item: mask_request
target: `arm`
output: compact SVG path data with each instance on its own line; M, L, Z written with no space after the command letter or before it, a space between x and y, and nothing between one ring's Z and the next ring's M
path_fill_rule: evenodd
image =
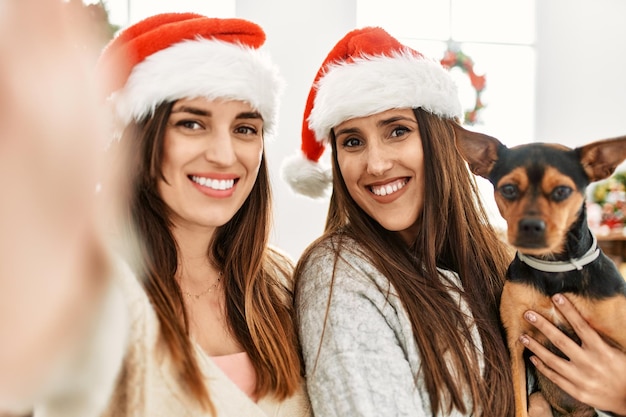
M626 415L626 354L608 345L595 330L591 328L565 296L558 294L553 297L553 303L573 327L582 342L580 347L542 316L533 312L525 313L525 319L539 330L571 360L563 359L551 353L535 340L527 336L522 336L521 342L536 355L530 358L539 371L575 398L600 410L608 410L621 415Z
M307 376L307 386L314 413L318 417L345 416L425 416L431 414L422 400L406 354L401 326L396 308L389 303L385 294L379 290L371 276L358 266L350 266L364 261L356 259L350 261L350 265L340 259L336 267L330 307L326 315L334 258L332 254L327 253L322 256L313 255L300 278L296 300L296 305L299 316L299 327Z
M92 98L88 70L93 65L88 31L91 27L78 16L68 16L69 8L55 0L42 0L34 7L33 2L0 2L0 175L0 346L0 411L30 409L33 405L58 394L61 387L86 387L81 378L86 371L82 360L97 348L92 342L109 331L98 324L112 302L106 256L96 209L95 185L99 176L100 158L104 145L98 112Z

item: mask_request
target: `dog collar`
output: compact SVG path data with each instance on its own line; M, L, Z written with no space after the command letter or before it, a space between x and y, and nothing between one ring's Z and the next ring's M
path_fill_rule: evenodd
M564 272L576 270L581 270L586 265L597 259L600 254L600 250L597 244L597 240L595 236L593 236L592 246L582 257L574 259L570 259L567 261L548 261L542 260L522 254L518 250L517 256L520 260L535 269L545 272Z

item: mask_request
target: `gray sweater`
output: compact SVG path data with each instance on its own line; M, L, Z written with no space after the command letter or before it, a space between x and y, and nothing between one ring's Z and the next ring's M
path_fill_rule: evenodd
M389 281L368 261L348 250L343 252L336 265L334 285L329 306L328 299L335 257L329 242L325 241L315 249L304 268L296 295L296 306L299 317L299 329L306 369L307 387L315 417L356 417L431 416L428 394L424 388L424 378L420 371L420 358L407 314ZM448 271L441 271L454 284L460 286L458 277ZM477 331L473 329L475 345L482 349ZM467 314L467 320L473 320L464 302L460 301ZM345 246L358 247L354 241L344 241ZM609 414L596 410L598 417L609 417ZM454 410L451 416L458 417L463 415ZM454 297L459 292L451 291Z
M389 281L368 262L350 251L344 251L336 266L330 306L328 300L335 258L329 242L325 241L315 249L304 268L296 295L296 306L299 317L299 331L304 355L308 390L315 417L354 417L431 416L430 405L420 368L420 357L407 314ZM458 276L446 271L447 278L458 284ZM472 329L476 346L481 346L476 330ZM343 243L354 246L356 242L348 241ZM462 416L456 410L451 416ZM468 320L472 320L468 311Z

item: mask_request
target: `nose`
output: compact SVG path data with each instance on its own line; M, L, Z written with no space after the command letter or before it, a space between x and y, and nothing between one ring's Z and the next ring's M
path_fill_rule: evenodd
M367 172L371 175L379 176L383 174L393 167L393 156L388 146L380 143L370 142L367 152Z
M527 238L532 238L536 239L543 238L545 232L546 226L545 222L543 220L535 218L526 218L519 221L519 225L518 223L519 233Z
M233 141L229 129L222 128L220 129L216 129L206 138L205 145L204 155L207 161L223 166L229 166L235 163L236 159L236 154Z

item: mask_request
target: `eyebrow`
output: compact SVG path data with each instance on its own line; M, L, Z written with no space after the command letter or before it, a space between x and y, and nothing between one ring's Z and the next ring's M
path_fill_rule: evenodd
M415 120L409 117L401 116L394 116L389 118L381 120L377 123L377 126L380 127L394 123L400 121L404 121L408 122L417 123Z
M178 113L189 113L200 116L210 116L211 112L196 107L186 106L182 106L174 110L174 108L171 113L173 114Z
M339 136L347 134L351 134L356 133L360 131L360 129L356 128L344 128L346 129L342 129L335 132L335 137L339 137Z
M377 127L382 127L399 121L403 121L410 122L416 124L416 120L403 116L394 116L389 118L380 120L376 123ZM335 132L335 136L339 136L342 135L355 133L360 132L361 129L357 128L345 128Z
M209 117L212 116L212 112L197 107L187 106L182 106L170 112L173 114L178 113L188 113L200 116L205 116ZM261 113L257 112L253 111L254 112L244 112L237 114L236 119L262 119Z
M236 118L239 119L259 119L263 120L262 115L258 112L241 112L243 113L239 113Z

